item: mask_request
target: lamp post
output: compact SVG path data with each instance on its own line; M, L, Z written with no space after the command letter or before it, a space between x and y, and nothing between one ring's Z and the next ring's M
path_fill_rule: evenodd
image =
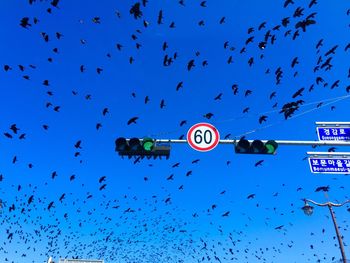
M330 202L322 203L318 203L312 200L308 199L303 199L303 200L305 203L302 209L306 215L311 216L313 213L313 209L315 208L307 203L309 202L318 206L322 206L323 207L327 206L328 207L332 218L340 248L341 252L342 258L343 263L347 263L347 261L341 236L339 230L334 213L332 207L340 207L346 204L346 203L350 203L350 200L348 200L342 203L343 204L338 204Z

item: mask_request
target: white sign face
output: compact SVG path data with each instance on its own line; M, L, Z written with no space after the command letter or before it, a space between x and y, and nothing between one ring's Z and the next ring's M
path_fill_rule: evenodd
M350 141L350 127L316 127L319 140L324 141Z
M195 150L204 152L209 151L215 148L219 142L220 137L219 134L218 130L212 125L208 123L199 123L194 125L188 130L187 137L187 141L190 146Z
M60 258L59 263L102 263L105 261L101 260L97 260L81 259L61 259Z
M310 169L312 173L334 174L350 174L350 158L348 157L331 157L326 156L322 157L308 157L309 161Z

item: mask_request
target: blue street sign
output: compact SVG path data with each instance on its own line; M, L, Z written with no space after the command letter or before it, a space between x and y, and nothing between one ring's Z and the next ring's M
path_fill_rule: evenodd
M350 127L316 127L319 140L322 141L350 141Z
M336 174L350 174L350 158L334 157L309 157L308 159L309 161L310 169L312 173Z

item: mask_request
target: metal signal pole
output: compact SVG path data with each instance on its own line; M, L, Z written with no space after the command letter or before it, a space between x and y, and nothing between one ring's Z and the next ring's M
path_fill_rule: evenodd
M295 140L297 141L289 140L275 140L275 142L279 145L283 145L308 146L306 145L313 146L315 145L320 146L350 146L350 142L342 141L301 141ZM156 142L161 143L188 143L188 141L184 139L155 139ZM231 144L235 145L237 144L239 140L219 140L219 144ZM260 140L263 142L267 142L269 140ZM249 142L253 142L253 140L248 140Z
M305 205L302 209L306 215L312 215L313 211L313 207L309 205L308 206L308 202L312 203L318 206L323 206L321 207L327 206L329 209L332 219L335 229L341 252L342 258L343 263L347 263L347 261L341 235L339 231L339 229L336 220L332 207L340 207L348 203L350 203L350 200L348 200L342 203L343 204L338 204L330 202L328 202L321 204L309 199L304 199Z

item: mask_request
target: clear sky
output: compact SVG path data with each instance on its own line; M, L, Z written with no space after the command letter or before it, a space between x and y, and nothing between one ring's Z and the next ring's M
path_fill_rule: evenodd
M236 0L206 1L150 0L146 3L140 2L141 17L135 18L129 11L138 1L121 0L23 1L1 0L0 5L1 22L0 63L0 198L2 202L0 217L0 262L45 262L51 255L55 260L72 257L102 259L106 262L285 262L333 262L341 257L329 212L326 208L315 207L313 216L307 218L301 210L303 197L321 202L330 201L341 202L349 199L349 175L311 174L306 157L306 151L327 151L330 147L292 146L279 145L277 155L251 155L235 154L233 145L220 144L210 152L197 152L187 144L173 144L169 160L144 160L134 163L134 159L121 158L115 151L115 138L148 137L163 139L184 137L191 126L199 122L209 122L217 128L222 138L237 139L244 135L249 139L299 140L317 140L315 121L349 121L350 92L350 33L349 1L280 1ZM349 205L335 210L346 251L349 255ZM283 106L299 100L296 111L286 119L281 111ZM321 186L330 186L327 194L315 189ZM132 117L138 117L136 123L127 124ZM188 64L192 59L195 66L188 71ZM335 151L349 151L348 147L339 147ZM308 24L304 33L300 23ZM263 115L266 121L258 123Z

